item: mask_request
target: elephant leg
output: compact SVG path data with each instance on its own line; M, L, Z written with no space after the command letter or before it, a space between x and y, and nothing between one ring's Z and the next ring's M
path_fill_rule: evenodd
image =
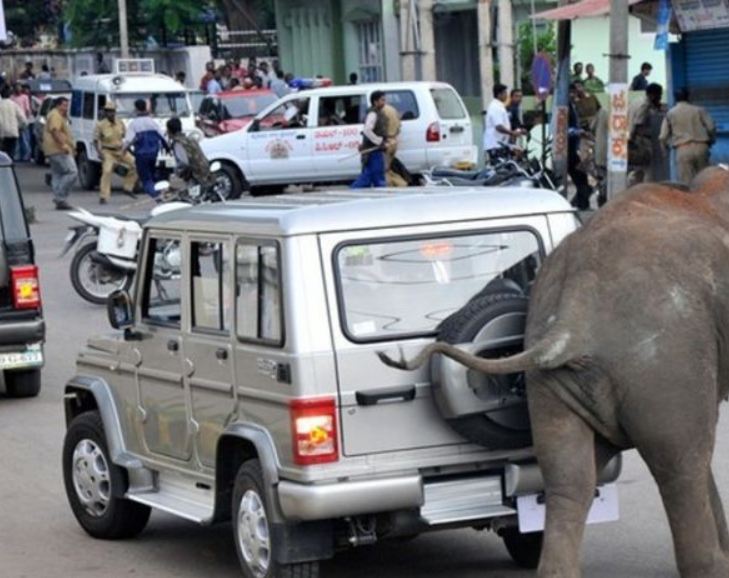
M727 525L727 521L719 492L714 478L713 471L709 471L709 488L712 510L716 522L720 545L723 552L729 558L729 531Z
M546 500L546 521L542 554L538 570L538 578L580 578L580 552L587 514L593 500L596 481L595 437L592 429L566 406L542 383L535 381L528 386L528 399L536 454L544 477Z

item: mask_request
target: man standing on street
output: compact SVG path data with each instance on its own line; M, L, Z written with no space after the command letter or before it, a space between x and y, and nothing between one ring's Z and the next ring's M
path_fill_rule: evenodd
M386 118L386 129L385 133L387 144L385 151L385 161L386 179L388 187L407 187L408 184L403 177L392 169L392 165L397 153L398 145L398 140L401 130L401 122L399 114L396 108L391 105L386 103L382 110L382 112Z
M111 198L111 182L115 167L118 165L124 168L126 172L123 184L124 193L134 197L133 191L137 181L137 173L134 167L134 159L129 152L123 152L123 143L126 132L124 123L116 119L116 107L112 101L106 101L103 110L104 118L96 124L94 136L94 144L102 161L102 173L100 183L100 204L106 204Z
M387 146L387 119L383 111L386 101L385 93L379 90L373 92L370 98L371 105L365 119L362 144L360 146L363 167L360 175L352 185L352 188L386 187L384 150Z
M652 65L648 62L644 62L641 66L640 73L633 78L630 88L631 91L645 91L648 86L648 77L651 73L652 69Z
M660 140L664 147L672 146L676 151L676 161L679 181L688 185L698 173L709 164L709 150L716 137L716 127L713 120L704 108L690 104L688 100L688 92L685 88L675 93L676 104L667 114L663 122L660 135Z
M581 165L581 160L579 156L580 145L582 137L591 138L590 133L582 128L576 104L579 98L576 84L572 83L570 86L570 101L568 123L568 173L576 188L576 194L572 201L572 205L579 210L584 211L590 209L590 200L593 190L589 183L588 177Z
M510 94L509 103L507 107L507 111L509 115L511 129L515 130L524 128L523 117L521 107L523 96L522 90L517 89L513 89Z
M30 161L32 152L31 141L32 134L31 125L33 114L30 95L25 92L21 84L17 83L13 85L13 92L10 98L21 110L26 120L25 126L19 129L19 133L18 140L15 151L15 161L26 162Z
M74 158L75 152L75 145L67 118L68 114L69 102L66 97L59 97L55 102L54 108L48 113L43 134L43 151L50 165L51 173L51 183L56 210L67 210L72 208L67 202L69 192L77 177L77 170Z
M573 66L573 73L571 77L571 82L582 82L583 78L582 74L583 72L583 62L576 62Z
M628 150L629 172L629 184L631 185L643 182L652 182L664 180L661 159L656 153L660 153L660 147L658 141L662 121L667 111L662 103L663 90L661 84L653 83L647 86L645 100L629 110L629 143Z
M145 193L152 198L156 198L158 193L155 189L155 172L156 162L161 148L169 149L162 132L158 125L149 115L146 101L142 99L137 99L134 104L137 116L130 122L124 142L123 155L133 146L135 165Z
M197 141L185 135L182 131L182 125L179 118L173 117L166 124L170 144L177 166L177 175L186 182L192 182L205 186L212 184L212 175L210 171L209 163Z
M508 146L512 138L516 138L526 133L523 129L518 129L512 130L510 117L505 105L508 97L508 90L506 86L502 84L496 84L493 90L494 97L487 110L486 114L484 138L484 148L487 162L493 162L507 154Z
M595 75L595 69L594 65L590 63L586 67L586 77L583 82L585 90L592 94L596 94L605 92L605 87L604 83L600 78Z
M24 130L27 124L27 120L19 105L11 99L11 89L8 84L4 84L0 90L0 134L1 144L0 148L12 159L14 156L19 137L22 130Z

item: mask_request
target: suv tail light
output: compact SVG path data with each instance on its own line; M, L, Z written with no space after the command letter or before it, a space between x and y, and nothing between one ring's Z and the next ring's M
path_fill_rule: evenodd
M331 398L316 398L314 399L294 399L290 404L290 410L292 430L294 462L299 465L310 465L338 461L337 429L335 400Z
M37 266L33 265L27 265L23 266L12 266L10 269L13 306L16 309L39 309L41 306L41 300Z
M428 127L426 134L426 142L440 142L441 139L440 126L438 122L432 122Z

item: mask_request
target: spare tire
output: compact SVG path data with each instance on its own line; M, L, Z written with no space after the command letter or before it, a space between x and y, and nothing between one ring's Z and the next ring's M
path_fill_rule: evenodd
M435 401L442 415L454 430L466 439L492 450L516 449L531 446L532 440L523 373L508 375L487 375L467 368L444 356L434 356L431 362L431 372ZM513 355L523 350L523 336L527 310L528 298L514 291L499 293L483 294L443 321L437 339L452 344L464 344L474 354L488 358L498 358Z

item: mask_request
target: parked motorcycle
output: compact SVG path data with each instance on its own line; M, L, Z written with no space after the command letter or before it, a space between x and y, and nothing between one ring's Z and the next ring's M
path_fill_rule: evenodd
M96 215L80 207L66 214L81 224L73 227L67 235L61 257L77 247L70 265L71 282L76 292L85 300L95 304L105 304L109 295L117 289L130 290L137 268L137 255L144 223L155 216L201 203L222 200L215 187L205 187L195 183L174 187L167 180L155 184L155 189L164 201L153 208L149 215L141 216L111 215Z

